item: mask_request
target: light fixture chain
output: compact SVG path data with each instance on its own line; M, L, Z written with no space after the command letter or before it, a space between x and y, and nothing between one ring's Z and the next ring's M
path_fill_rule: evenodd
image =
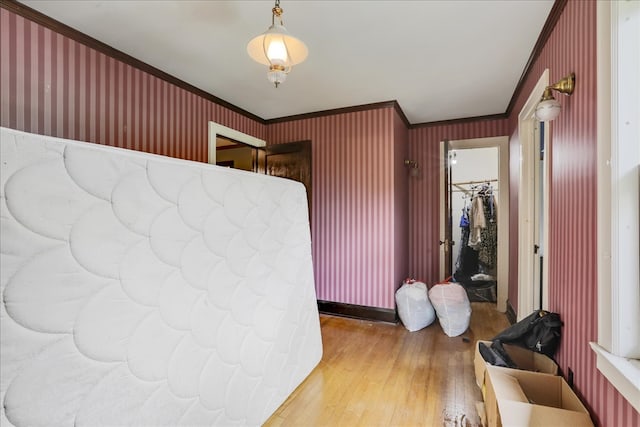
M280 1L276 0L274 8L272 10L272 15L273 13L272 20L272 25L274 21L276 16L278 17L280 21L280 25L283 25L282 18L283 10L280 6Z

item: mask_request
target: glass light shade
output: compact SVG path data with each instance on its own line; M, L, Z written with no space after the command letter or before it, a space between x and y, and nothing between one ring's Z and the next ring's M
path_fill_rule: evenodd
M547 100L540 102L536 108L536 118L541 121L551 121L558 117L560 113L561 107L560 103L556 99L552 98Z
M264 33L251 40L247 46L247 51L250 57L256 61L265 65L282 65L288 68L304 61L308 54L307 46L301 41L295 37L290 35L284 26L280 25L274 24Z
M285 71L279 70L269 70L267 74L267 77L270 82L276 85L276 87L281 83L283 83L286 79L287 74Z

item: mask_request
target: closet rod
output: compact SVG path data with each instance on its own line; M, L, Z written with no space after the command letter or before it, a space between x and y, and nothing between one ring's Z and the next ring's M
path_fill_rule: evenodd
M471 191L471 190L466 189L460 185L458 184L453 184L451 185L459 189L455 190L451 190L451 192L462 192L466 194L464 195L470 195Z
M469 181L465 182L452 183L452 185L464 185L479 184L492 182L496 182L499 180L495 179L491 179L492 180Z

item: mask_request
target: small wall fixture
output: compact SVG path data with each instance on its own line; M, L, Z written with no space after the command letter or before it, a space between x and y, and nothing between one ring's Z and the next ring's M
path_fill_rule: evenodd
M405 159L404 161L404 165L409 167L409 174L414 177L418 175L419 171L419 167L416 161L412 160Z
M570 95L573 93L575 85L575 73L571 73L555 84L547 87L544 92L540 102L537 106L535 114L537 119L541 121L551 121L558 117L560 113L561 107L560 103L553 96L552 90L562 93L566 95Z
M450 165L454 165L457 164L457 157L456 152L455 150L451 150L449 153Z
M247 46L247 51L250 57L261 64L268 65L269 69L267 75L268 79L277 88L279 84L285 81L287 75L291 70L292 66L302 62L306 59L308 52L306 45L300 40L290 35L283 24L282 17L283 10L280 6L280 0L275 0L275 5L272 11L272 23L267 31L251 40Z

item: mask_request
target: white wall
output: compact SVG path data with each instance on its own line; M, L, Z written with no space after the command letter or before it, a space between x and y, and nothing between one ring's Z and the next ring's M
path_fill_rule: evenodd
M452 183L487 180L497 180L492 183L494 190L494 194L498 196L498 174L499 154L498 147L490 147L488 148L460 149L455 149L457 164L451 165L452 175ZM465 193L453 191L452 196L452 234L455 244L453 248L452 267L452 272L455 272L455 265L460 248L460 229L459 225L461 213L464 203L462 196ZM452 186L453 190L457 190L456 186ZM470 188L466 184L464 188Z

